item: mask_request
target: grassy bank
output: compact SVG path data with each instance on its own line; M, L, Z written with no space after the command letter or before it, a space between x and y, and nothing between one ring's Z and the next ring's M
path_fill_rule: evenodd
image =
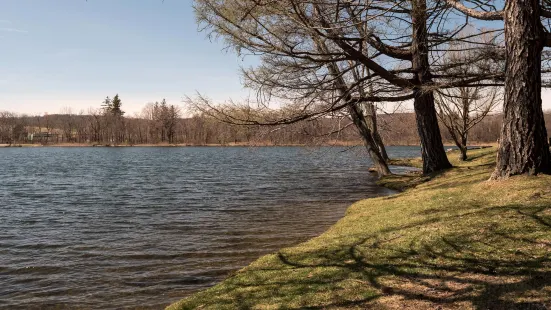
M495 162L495 149L483 149L470 152L471 160L465 163L453 162L457 167L432 177L410 176L396 176L381 181L386 185L398 188L410 188L397 195L364 200L354 204L348 210L346 216L322 235L307 242L263 257L234 274L218 285L171 305L168 309L366 309L545 309L551 307L551 176L526 177L522 176L499 182L487 181ZM450 157L453 161L458 155L451 153Z

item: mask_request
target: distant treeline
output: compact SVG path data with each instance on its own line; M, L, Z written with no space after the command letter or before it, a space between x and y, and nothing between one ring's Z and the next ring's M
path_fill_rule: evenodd
M104 113L92 113L87 115L65 114L56 114L40 116L27 116L6 112L0 112L0 144L72 144L125 145L154 144L217 145L270 145L359 144L362 140L347 118L325 118L288 125L274 127L252 126L239 126L220 122L210 117L199 115L183 119L177 110L169 108L163 112L159 107L151 106L149 117L125 117L108 115ZM386 145L418 145L419 141L413 113L379 114L379 124L382 137ZM498 140L502 117L501 113L487 117L470 131L470 143L490 143ZM453 141L446 129L442 128L444 142ZM551 128L551 113L546 113L547 128Z

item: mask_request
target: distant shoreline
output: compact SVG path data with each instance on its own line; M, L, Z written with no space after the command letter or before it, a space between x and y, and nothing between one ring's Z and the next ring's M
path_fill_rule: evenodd
M14 147L86 147L160 147L308 147L331 146L361 146L361 144L352 143L318 144L320 145L298 144L280 144L258 143L239 143L217 144L168 144L164 143L156 144L99 144L77 143L61 143L59 144L53 143L51 144L0 144L0 148L5 147L9 148Z
M118 145L110 144L71 143L32 144L22 144L18 143L14 144L0 144L0 148L9 148L20 147L29 148L52 147L113 147L117 148L124 147L333 147L360 147L364 145L360 142L333 142L335 143L312 144L281 144L259 143L239 143L217 144L169 144L165 143L153 144L122 144ZM494 146L496 143L473 143L468 146ZM389 144L385 146L418 146L418 144ZM454 144L449 142L444 142L445 148L454 147Z

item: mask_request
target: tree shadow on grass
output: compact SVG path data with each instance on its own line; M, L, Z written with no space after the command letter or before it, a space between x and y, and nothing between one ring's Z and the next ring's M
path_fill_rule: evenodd
M342 250L298 254L279 252L278 258L282 264L295 268L310 270L332 268L340 270L339 277L334 278L334 282L344 282L342 278L349 277L364 283L361 289L376 291L378 296L371 299L358 301L355 305L362 305L367 308L397 308L410 307L422 309L453 308L500 309L551 309L551 219L543 214L549 211L549 206L524 207L520 206L505 206L485 209L471 214L472 220L465 226L447 230L425 224L415 227L408 227L375 236L368 236ZM433 227L435 232L425 233ZM326 303L327 308L334 306Z
M538 204L532 205L509 205L480 208L458 214L436 214L424 219L380 230L375 233L361 233L338 240L330 239L332 243L284 249L276 254L266 256L227 279L220 285L194 296L179 309L432 309L551 309L551 206Z
M394 174L386 176L377 182L378 185L382 186L399 191L403 191L407 189L412 188L430 181L445 173L445 172L449 170L442 170L428 174L415 173L411 174ZM386 198L388 199L392 199L393 195Z
M471 190L466 184L478 183L487 179L491 169L488 163L488 168L466 167L456 168L440 180L435 180L442 172L423 177L415 176L394 176L396 184L435 181L424 185L422 190L438 190L410 200L422 204L413 209L399 201L390 213L408 212L406 218L398 218L396 223L383 221L385 228L370 229L366 227L345 230L353 233L327 232L334 235L317 238L306 244L291 248L264 257L207 291L199 293L183 303L181 309L207 308L212 309L474 309L551 309L551 206L544 192L521 195L523 203L510 203L499 206L486 206L488 201L497 202L500 198L477 199L468 195L456 195L469 201L449 201L455 193ZM359 206L351 210L348 225L383 225L376 220L363 221L362 217L377 216L377 212ZM493 195L504 195L508 190L500 188ZM431 199L431 205L423 206L423 199ZM381 199L395 199L401 196L389 196ZM483 158L478 167L486 165ZM480 195L481 191L474 191L472 195Z

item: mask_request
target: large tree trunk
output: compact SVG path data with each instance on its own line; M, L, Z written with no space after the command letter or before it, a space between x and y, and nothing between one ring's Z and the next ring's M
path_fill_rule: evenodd
M418 88L414 89L415 96L414 101L414 107L416 118L418 131L421 142L422 149L423 171L426 174L445 169L452 167L451 166L444 149L436 112L433 92L420 87L424 85L430 85L431 80L430 67L428 56L429 51L428 48L427 29L426 0L412 0L412 15L413 27L412 44L413 68L416 73L415 78Z
M538 0L508 0L505 10L505 34L507 63L506 67L505 86L504 118L500 139L496 169L491 179L502 179L513 175L526 174L550 173L550 154L542 108L541 93L541 56L543 48L542 36L543 30L540 20L540 5Z
M349 113L355 125L358 130L364 141L364 144L373 162L375 168L377 172L380 177L392 174L391 173L386 162L383 158L373 138L372 133L361 110L357 105L351 104L348 108Z
M419 135L421 142L423 165L423 173L427 174L452 167L448 159L443 145L434 103L434 98L432 92L425 93L418 90L416 90L417 94L414 100L414 107Z

